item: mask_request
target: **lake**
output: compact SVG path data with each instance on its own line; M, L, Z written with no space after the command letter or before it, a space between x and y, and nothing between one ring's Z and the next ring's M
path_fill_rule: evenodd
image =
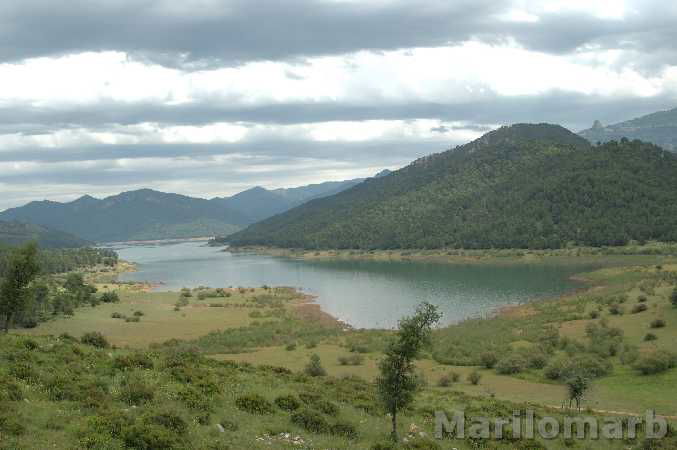
M397 262L343 260L309 261L260 255L224 252L222 248L209 247L203 242L184 242L141 244L118 244L114 246L121 258L138 264L138 272L121 274L121 281L146 281L163 283L159 290L177 290L183 287L209 286L213 287L291 286L317 296L317 301L327 313L357 328L390 328L395 326L399 318L412 312L415 305L423 301L438 305L444 314L443 323L448 324L468 318L485 316L501 306L524 303L539 298L556 296L581 286L570 278L573 274L592 269L589 264L520 264L512 265L472 264L454 264L396 261Z

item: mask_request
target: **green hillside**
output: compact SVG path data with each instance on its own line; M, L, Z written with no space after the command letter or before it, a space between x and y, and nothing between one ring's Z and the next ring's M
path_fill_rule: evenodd
M677 157L651 144L625 140L594 147L584 139L559 126L544 124L520 124L490 132L477 140L449 151L422 158L386 177L372 179L334 196L314 201L252 226L230 237L229 242L235 246L258 245L307 248L349 248L372 249L407 248L559 248L570 244L595 246L624 244L631 239L677 241Z
M17 222L8 222L0 221L0 244L11 246L20 245L29 241L36 241L42 248L76 248L86 246L92 243L64 232L52 230L45 227Z
M671 151L677 151L677 108L671 110L658 112L627 121L616 124L605 126L598 122L591 128L580 132L580 135L594 143L599 142L607 142L611 140L620 140L621 138L638 139L655 144Z

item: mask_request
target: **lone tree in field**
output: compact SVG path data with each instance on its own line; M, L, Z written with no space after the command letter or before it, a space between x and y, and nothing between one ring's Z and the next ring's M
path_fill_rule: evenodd
M575 374L566 381L567 388L567 392L569 403L569 410L572 406L572 402L575 402L578 410L580 411L582 401L584 397L590 386L589 380L581 374Z
M14 317L23 310L28 300L30 283L34 280L39 271L39 267L37 259L37 245L34 243L30 243L13 251L10 256L5 271L2 275L2 280L0 283L0 316L2 316L4 321L4 331L7 333Z
M399 328L396 339L387 346L384 359L379 363L380 374L377 379L377 388L380 399L392 419L392 429L391 436L394 441L398 441L397 426L397 415L399 411L407 407L413 401L414 395L420 386L415 370L414 361L418 356L423 346L429 343L432 326L438 322L441 316L436 307L428 303L423 303L418 306L414 315L403 319L399 323Z

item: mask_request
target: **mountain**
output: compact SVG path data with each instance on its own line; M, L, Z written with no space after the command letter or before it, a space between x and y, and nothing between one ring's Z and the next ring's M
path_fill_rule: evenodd
M37 242L41 248L77 248L91 245L91 242L89 242L67 233L52 230L45 227L17 222L8 222L0 221L0 244L12 246L20 245L33 240Z
M599 121L595 121L592 128L580 132L579 134L588 140L593 143L600 142L607 142L611 140L620 140L621 138L636 139L652 143L671 151L677 151L677 108L671 110L658 112L620 123L604 127Z
M33 202L19 208L10 209L0 213L0 220L13 220L34 223L71 233L86 239L99 242L121 240L157 239L175 237L192 237L223 233L228 234L251 222L245 213L222 207L216 207L211 201L174 194L169 194L146 189L126 192L100 200L86 196L69 203L60 203L48 201Z
M631 239L677 241L677 157L651 144L635 141L612 142L595 148L581 137L559 126L546 124L520 124L493 131L470 143L445 152L422 158L386 177L370 179L334 196L315 200L254 225L227 238L233 246L260 245L306 248L353 248L370 249L415 248L556 248L571 244L596 246L621 244Z
M361 183L365 179L355 179L338 182L329 182L295 188L268 190L261 187L256 187L227 198L203 199L145 189L126 192L99 200L88 195L67 203L48 201L33 202L21 207L9 209L0 213L0 220L34 223L73 234L92 241L100 242L217 236L227 236L248 225L288 210L309 200L335 194Z

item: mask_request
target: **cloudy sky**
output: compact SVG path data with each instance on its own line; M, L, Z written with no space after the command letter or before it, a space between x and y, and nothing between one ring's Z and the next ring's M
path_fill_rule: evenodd
M677 3L663 0L65 0L56 3L52 0L2 0L0 7L0 210L37 199L72 200L86 193L99 197L144 187L204 197L228 195L256 185L273 188L371 175L383 168L398 168L418 157L464 143L499 125L520 122L555 122L576 131L589 127L596 118L608 124L677 105Z

